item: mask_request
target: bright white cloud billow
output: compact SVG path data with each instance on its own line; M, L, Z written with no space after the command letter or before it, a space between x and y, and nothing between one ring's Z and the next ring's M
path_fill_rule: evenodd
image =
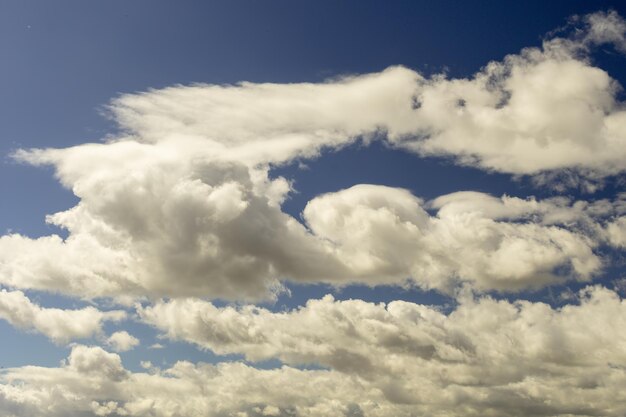
M545 222L541 211L572 211L566 207L558 207L552 201L541 202L504 197L500 199L481 193L456 193L438 198L430 203L430 207L438 210L436 216L430 216L420 204L420 200L403 190L379 186L359 186L319 197L309 203L302 214L315 235L334 243L338 258L348 265L355 276L391 277L396 282L409 275L420 286L449 292L459 280L473 283L476 288L508 290L537 287L562 281L565 277L587 279L602 266L598 257L592 253L595 242L583 234Z
M124 352L132 349L140 344L140 340L125 331L117 331L110 336L106 341L106 344L111 347L115 351L120 352Z
M571 38L557 38L545 40L542 48L526 48L518 55L509 55L501 62L492 62L472 78L460 79L434 78L425 82L417 94L419 107L415 114L419 138L404 138L400 142L391 137L392 142L422 154L454 156L461 163L486 169L515 174L533 174L566 168L593 178L622 172L626 167L625 162L626 113L616 97L621 87L608 73L592 64L587 56L596 46L609 43L624 52L626 43L626 25L621 17L612 12L589 15L582 18L583 27Z

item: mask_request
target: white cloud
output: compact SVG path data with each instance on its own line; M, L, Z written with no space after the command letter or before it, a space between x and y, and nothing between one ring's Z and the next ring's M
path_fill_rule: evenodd
M50 216L49 221L69 230L70 236L64 241L55 236L32 240L16 234L0 237L1 279L8 285L61 291L81 296L124 295L138 296L167 294L178 296L202 294L217 297L256 298L267 295L272 288L279 287L277 279L289 275L299 276L301 270L313 275L316 269L324 268L328 271L339 262L328 257L327 248L307 232L296 220L285 214L263 194L269 185L266 179L256 186L246 167L239 164L198 163L190 167L184 162L175 169L152 160L153 167L136 166L129 172L120 167L98 175L98 180L77 192L81 198L80 204L70 210Z
M590 233L547 218L575 214L576 207L563 209L562 205L537 203L541 212L530 202L514 203L478 194L456 194L433 201L436 216L428 216L420 200L400 190L362 186L312 199L304 214L308 229L279 209L291 188L286 178L269 179L269 167L301 157L316 157L322 148L338 148L363 137L365 141L383 138L396 146L427 154L456 156L461 163L513 174L536 174L549 179L551 170L565 169L593 180L626 169L626 115L616 97L617 84L602 70L593 66L587 54L597 44L611 42L621 48L624 43L624 22L614 13L599 13L578 19L582 28L568 38L555 38L488 66L471 79L426 78L406 68L393 67L376 74L345 77L318 84L256 84L179 86L119 97L109 107L121 130L106 142L59 149L20 151L15 156L28 163L53 165L61 182L81 198L77 207L48 217L48 221L69 231L66 241L55 235L34 239L15 234L0 237L0 282L8 286L58 291L82 297L202 296L250 300L270 297L281 288L280 281L382 284L412 282L420 286L448 291L459 282L470 282L480 289L513 290L543 286L569 279L589 280L602 264L592 251L600 238L619 242L617 224L605 227L611 237L598 238L597 224Z
M363 184L312 198L302 214L304 225L280 210L292 187L287 178L269 179L270 167L297 159L318 157L322 149L337 149L359 140L377 140L424 155L452 156L458 163L516 175L534 175L536 181L581 181L591 188L604 177L626 171L626 117L617 82L590 61L592 49L607 42L626 52L625 22L613 12L578 17L571 37L555 38L489 65L469 79L427 78L407 68L393 67L376 74L342 77L322 83L209 85L179 86L119 97L109 107L121 130L105 142L68 148L17 151L16 158L37 165L53 165L58 179L81 200L74 208L49 216L47 221L68 231L67 240L55 235L33 239L17 234L0 236L0 283L14 288L46 290L87 298L116 297L118 301L174 297L136 308L140 318L173 340L183 340L222 355L237 354L252 362L277 359L287 365L266 371L240 362L196 365L182 361L165 370L141 360L145 373L126 370L119 355L94 347L76 345L58 368L27 366L0 370L0 414L12 417L148 416L152 417L369 416L622 416L626 414L626 335L626 304L615 291L592 286L578 293L564 292L560 299L579 303L556 309L540 302L498 300L473 295L488 290L512 291L593 278L604 266L597 247L626 248L626 200L585 202L559 198L536 200L469 192L451 193L426 202L403 189ZM415 285L456 295L458 304L451 312L403 301L376 304L358 300L338 301L329 296L292 311L276 312L252 306L219 308L194 296L256 301L280 291L283 279L301 283ZM104 340L102 323L126 318L125 311L47 309L32 303L22 291L1 290L0 317L18 328L40 332L57 343L94 336L118 352L133 349L140 341L122 329ZM326 369L296 369L312 363Z
M106 344L111 347L114 351L119 352L123 352L128 351L134 348L140 344L140 340L125 331L117 331L110 336L106 341Z
M126 313L120 310L103 312L91 306L76 310L65 310L57 308L43 308L31 302L22 291L8 291L3 288L0 292L0 318L5 320L15 327L26 330L39 332L59 344L65 343L75 339L88 338L101 333L103 321L120 321L126 317Z
M620 216L606 225L605 231L606 237L608 241L612 246L623 249L626 248L626 216Z
M619 330L626 319L626 303L613 291L600 287L589 287L579 292L580 303L555 309L541 302L518 301L514 302L498 301L488 297L474 298L466 292L452 312L444 314L436 308L403 301L376 304L358 300L336 301L331 295L319 300L309 300L303 308L285 312L274 312L253 306L219 308L208 302L196 299L172 300L137 309L142 320L162 331L170 339L187 341L220 354L244 354L249 361L260 361L276 358L290 365L317 364L350 374L357 374L373 380L392 375L416 374L428 379L438 377L449 383L469 384L481 380L486 384L518 381L531 375L540 376L554 372L559 373L582 372L588 367L600 369L626 365L626 353L622 348L626 338Z
M339 78L320 84L257 84L244 82L233 86L197 85L186 87L178 86L136 94L123 95L112 102L110 110L124 133L115 138L116 147L90 145L89 149L31 151L19 153L20 158L33 162L55 164L63 181L72 187L85 182L87 170L95 177L107 171L113 163L121 167L146 160L146 154L169 161L197 159L238 161L250 166L285 162L295 158L316 156L322 148L344 146L359 137L384 138L393 144L425 155L454 156L460 163L511 174L541 174L547 171L567 169L592 178L615 174L625 170L626 113L617 97L620 86L607 72L593 65L588 55L597 46L609 43L626 52L626 22L614 12L599 12L578 19L570 37L547 39L540 48L532 47L489 64L471 78L451 79L438 75L428 79L408 68L392 67L380 73Z
M214 416L237 415L255 417L262 415L339 416L365 415L382 417L420 415L507 416L622 416L626 410L626 399L622 387L626 382L623 326L626 304L616 293L601 287L590 287L579 293L580 304L554 309L545 304L524 301L510 302L466 295L452 312L445 314L432 307L399 301L381 305L358 300L336 301L329 297L311 301L299 310L277 313L255 307L217 308L205 301L186 299L159 303L139 311L143 318L158 326L174 339L187 340L220 353L240 353L252 361L276 358L293 365L318 363L329 370L300 370L287 366L266 371L235 362L210 365L181 362L164 371L146 363L149 373L133 373L123 369L119 356L98 349L75 345L68 361L59 368L26 367L3 370L0 386L0 409L5 415L63 417L100 415L165 416Z
M613 10L608 12L598 12L586 15L582 17L578 16L572 19L574 25L581 21L584 23L584 31L577 31L577 41L581 43L586 47L610 43L614 45L619 50L626 53L626 21Z
M485 297L476 299L466 294L452 312L445 314L432 307L397 300L386 305L355 300L335 301L330 295L320 300L309 300L305 306L296 310L275 313L255 306L218 308L205 301L187 299L164 302L139 310L140 316L174 340L184 340L220 354L243 354L250 361L260 361L276 358L290 365L318 364L351 378L360 377L364 386L374 386L384 394L386 401L395 405L408 404L413 413L439 416L462 415L621 415L626 403L620 385L625 379L626 354L623 348L626 339L621 329L626 323L626 303L615 292L599 287L589 287L579 292L580 304L555 309L543 303L523 301L507 302Z
M550 223L565 219L577 219L583 216L568 205L506 197L496 198L486 194L469 192L449 194L436 199L428 205L438 210L436 216L430 216L422 207L421 201L404 190L380 186L362 185L314 198L305 208L303 216L310 228L318 238L327 239L335 245L337 258L347 265L354 277L371 284L399 282L409 277L419 286L438 289L450 293L460 281L470 282L478 289L496 289L508 291L556 283L575 277L585 281L601 269L601 262L593 252L594 241L581 232L545 223L549 216Z
M625 159L626 113L616 97L620 87L605 71L592 65L587 57L590 47L609 42L621 49L626 45L625 24L621 17L613 12L588 15L583 20L585 26L570 39L556 38L544 42L543 48L527 48L518 55L509 55L501 62L491 62L480 72L468 79L450 79L438 77L425 81L418 92L420 106L415 113L419 132L418 139L411 138L391 139L394 143L422 154L455 156L460 163L511 174L537 174L545 171L569 169L591 178L614 174L626 170Z
M72 348L71 353L66 363L63 363L64 368L79 374L96 379L103 378L112 381L122 381L128 377L128 373L123 366L119 355L107 352L99 347L90 347L82 345L77 345Z
M394 138L409 134L415 130L414 114L411 107L412 98L424 77L404 67L391 67L379 73L338 78L324 83L258 84L243 82L233 86L199 85L187 87L172 87L140 94L124 95L112 102L110 109L120 126L133 136L124 139L175 148L177 153L193 154L200 150L200 156L244 162L249 165L284 162L301 156L308 157L315 156L323 147L340 147L352 142L359 136L370 136L381 131ZM187 150L181 151L183 142Z
M152 184L153 178L145 175L140 183L130 179L93 190L99 195L86 197L74 209L51 216L51 221L70 230L69 238L46 237L33 240L17 235L0 237L2 279L5 284L19 287L54 290L82 296L204 296L245 299L259 299L280 288L278 278L301 282L324 282L340 286L355 282L371 285L407 283L448 292L461 282L471 282L477 289L512 291L562 282L567 279L588 280L601 269L601 260L592 252L599 238L595 232L572 226L572 220L586 219L593 224L589 207L558 200L544 202L506 197L498 198L479 193L457 193L435 199L427 208L438 211L434 216L426 212L422 201L405 190L381 186L363 185L316 197L308 203L303 214L308 229L257 193L245 175L238 182L214 183L212 179L182 179L164 172L163 176L172 184ZM232 177L234 168L230 166L219 175ZM216 175L211 165L201 172Z
M162 371L154 368L154 373L132 373L120 367L120 357L95 348L80 346L74 348L67 364L59 368L24 367L5 370L0 387L0 412L21 417L136 416L164 417L168 416L205 417L239 416L258 417L264 415L300 415L304 417L337 415L341 416L356 408L355 402L360 400L357 396L366 393L371 399L364 405L371 409L373 416L391 416L395 410L402 409L386 402L378 391L334 372L322 371L302 371L288 367L272 370L259 370L240 363L226 363L214 365L179 362L172 367ZM97 360L102 366L95 366Z

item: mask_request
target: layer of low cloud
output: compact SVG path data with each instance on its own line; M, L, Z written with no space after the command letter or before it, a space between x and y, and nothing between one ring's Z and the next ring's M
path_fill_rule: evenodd
M524 301L510 302L466 295L449 315L431 307L397 300L386 305L355 300L337 301L330 297L309 301L305 307L280 314L256 307L218 308L207 302L192 299L163 302L140 310L141 317L164 331L172 339L189 341L222 354L238 353L253 361L275 358L292 365L264 371L238 362L209 365L181 362L162 370L146 363L147 373L133 373L123 368L120 358L97 347L75 346L67 361L58 368L24 367L4 370L0 387L0 409L7 416L171 416L258 416L262 415L337 416L408 416L412 415L523 416L622 416L626 410L626 398L621 388L626 381L623 327L626 304L615 292L601 287L589 287L578 293L579 303L556 309L542 303ZM329 369L311 370L293 368L303 364L317 364Z
M63 344L76 339L83 339L102 334L102 324L107 321L120 321L126 318L126 312L119 310L103 312L91 306L76 310L53 308L45 308L33 303L22 291L8 291L3 288L0 292L0 319L5 320L14 327L28 331L41 333L57 344Z
M488 65L471 78L426 77L409 69L395 66L379 73L337 78L323 83L178 86L118 97L109 107L121 130L102 143L59 149L21 150L14 157L35 165L52 165L59 180L81 200L74 208L50 215L47 221L68 231L66 240L55 234L34 239L18 234L0 236L0 284L12 289L0 291L0 317L19 329L42 333L57 344L94 336L112 351L125 352L139 345L139 340L124 329L104 337L102 323L126 318L124 311L66 310L37 306L20 289L45 290L84 298L115 297L118 301L141 300L137 318L157 329L165 339L188 342L221 355L241 355L251 363L276 359L286 365L264 370L238 361L211 365L181 361L164 370L142 361L145 373L126 370L119 355L97 347L74 345L68 359L55 368L27 366L0 371L0 414L13 417L146 416L154 417L363 416L623 416L626 412L625 302L617 292L595 285L561 298L573 303L557 309L541 302L499 300L479 294L493 290L512 292L574 281L592 281L611 260L600 253L626 249L626 195L609 200L577 201L562 197L540 200L463 191L425 201L403 189L362 184L311 198L298 221L280 209L292 189L288 178L271 178L270 168L355 143L377 141L421 155L451 157L456 163L515 175L529 175L553 188L580 184L593 189L605 178L626 171L626 113L618 95L621 86L590 59L597 46L610 44L619 52L626 52L626 23L611 11L579 17L557 37ZM401 301L381 305L358 300L338 301L329 296L290 311L276 312L254 306L220 307L195 297L254 300L274 297L284 282L416 286L456 296L452 311Z
M274 312L254 306L217 308L210 302L194 299L162 301L148 307L137 307L142 320L160 330L170 339L189 342L219 354L243 354L250 361L262 361L275 358L291 365L321 365L344 373L355 374L374 381L409 378L413 375L450 384L472 385L480 381L487 386L518 382L525 378L548 376L564 378L570 373L584 373L584 369L609 372L611 366L620 367L626 365L625 337L620 330L626 317L626 304L615 291L592 285L576 295L577 302L557 309L541 302L519 301L511 302L485 297L476 298L467 292L460 297L458 305L448 315L434 307L402 301L376 304L359 300L337 301L330 295L318 300L309 300L305 306L286 312Z

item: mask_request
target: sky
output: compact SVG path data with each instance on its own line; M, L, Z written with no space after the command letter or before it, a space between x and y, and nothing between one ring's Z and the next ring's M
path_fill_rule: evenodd
M626 415L626 252L626 6L612 1L491 2L259 1L176 2L138 0L109 2L0 0L0 415L10 417L183 417L616 416Z

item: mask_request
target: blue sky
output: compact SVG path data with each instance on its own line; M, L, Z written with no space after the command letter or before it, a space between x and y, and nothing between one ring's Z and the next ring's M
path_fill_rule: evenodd
M623 326L626 316L624 262L626 243L626 134L625 97L626 9L619 1L498 2L260 2L68 1L46 2L6 0L0 3L0 194L0 336L0 413L9 416L284 416L619 415L626 411L626 396L616 393L626 380ZM193 406L175 399L186 392ZM219 386L240 394L231 399ZM85 390L86 380L102 389ZM295 392L281 394L286 384Z

